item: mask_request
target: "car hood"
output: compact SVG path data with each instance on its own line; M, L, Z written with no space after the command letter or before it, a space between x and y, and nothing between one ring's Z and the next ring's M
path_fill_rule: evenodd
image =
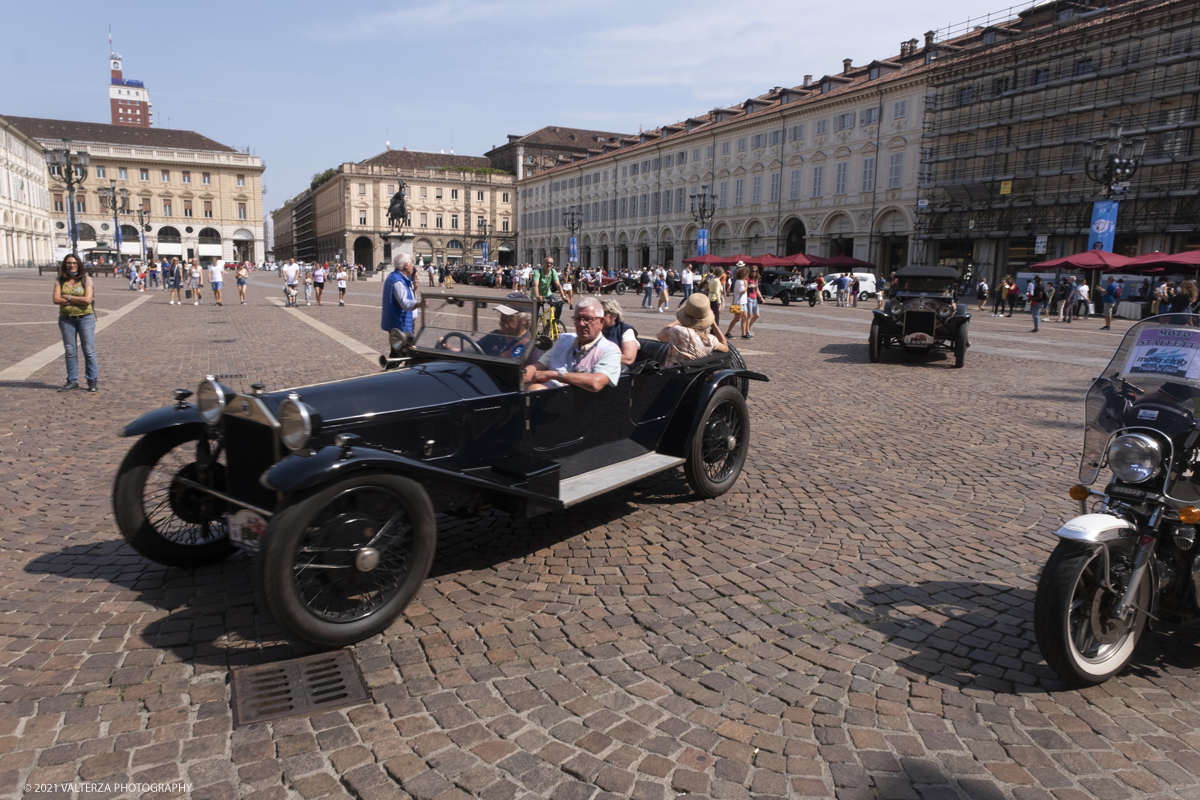
M273 413L277 413L278 406L292 392L298 393L304 403L316 409L326 423L358 417L401 410L441 406L461 401L514 393L513 389L484 368L467 362L433 362L393 371L328 383L303 386L268 394L263 398Z

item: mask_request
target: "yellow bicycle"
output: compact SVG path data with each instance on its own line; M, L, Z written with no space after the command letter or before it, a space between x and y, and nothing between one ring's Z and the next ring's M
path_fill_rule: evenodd
M552 296L539 302L540 310L537 327L538 334L547 336L551 341L555 341L567 331L560 319L563 301L556 296Z

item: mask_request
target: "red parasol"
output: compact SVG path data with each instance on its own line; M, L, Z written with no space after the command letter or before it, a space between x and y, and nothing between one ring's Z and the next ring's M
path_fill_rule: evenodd
M1090 250L1082 253L1042 262L1037 265L1040 272L1049 269L1066 268L1084 270L1102 270L1117 267L1126 267L1131 263L1132 259L1101 250Z
M875 264L847 256L840 255L821 259L820 266L852 271L856 269L860 271L875 269Z

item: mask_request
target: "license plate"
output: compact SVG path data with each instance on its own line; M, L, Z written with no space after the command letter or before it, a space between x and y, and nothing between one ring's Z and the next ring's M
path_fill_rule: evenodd
M933 341L933 337L925 333L912 333L904 337L904 344L923 345L930 345Z
M262 537L266 533L267 522L259 515L246 509L242 509L235 513L226 515L230 539L236 546L252 552L257 551Z

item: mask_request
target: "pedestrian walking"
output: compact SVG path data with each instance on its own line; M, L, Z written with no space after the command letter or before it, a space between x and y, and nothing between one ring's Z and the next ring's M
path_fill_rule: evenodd
M746 320L745 307L747 303L748 281L748 269L740 260L736 266L736 271L731 289L731 302L730 311L732 315L724 335L726 339L730 338L733 327L740 322L741 326L741 338L748 338L748 328Z
M1033 320L1033 329L1029 332L1039 332L1041 311L1047 300L1047 295L1040 276L1035 276L1033 283L1033 287L1029 295L1030 307Z
M318 306L322 306L323 291L328 271L328 263L323 264L319 263L315 265L312 273L313 285L315 292Z
M981 311L985 308L988 297L988 285L986 279L981 279L976 287L976 291L978 302L978 310Z
M203 280L202 279L202 270L198 258L193 257L189 266L189 286L193 293L194 301L194 305L201 305Z
M656 275L654 282L654 287L657 297L657 309L659 313L664 313L669 306L669 297L667 289L667 281L665 276L660 275Z
M890 285L887 279L881 274L876 280L875 285L877 300L877 310L883 309L887 291Z
M411 254L405 253L398 253L393 260L394 271L385 278L383 290L381 328L385 331L396 329L412 334L414 328L414 323L419 297L416 291L415 271Z
M683 299L681 303L686 301L688 297L692 294L694 287L694 283L696 276L689 265L685 265L681 277L681 282L683 293Z
M720 319L720 312L723 306L724 294L724 286L721 279L724 274L724 270L720 267L714 267L712 271L709 275L706 292L714 318L714 323L719 329Z
M653 296L654 290L652 273L647 269L644 269L639 277L643 293L643 297L641 307L648 308L653 308L654 304Z
M761 280L759 267L753 266L751 270L748 282L746 315L747 323L746 329L747 333L746 338L754 338L752 327L760 317L760 304L763 300L760 289Z
M58 391L63 392L78 389L78 349L82 348L85 360L85 374L89 392L96 392L98 388L98 370L94 339L95 333L95 319L93 307L93 283L76 254L68 254L63 260L53 291L53 303L59 307L58 323L63 342L67 373L67 381Z
M1015 309L1015 304L1020 294L1019 286L1017 281L1013 280L1009 285L1006 300L1008 308L1008 312L1007 317L1011 318Z
M339 265L335 278L336 278L339 295L339 306L345 306L344 301L348 277L346 269L344 265Z
M159 282L159 277L157 269L157 265L152 262L149 265L143 268L146 274L146 284L147 288L152 287L158 290Z
M236 284L238 289L240 304L247 305L246 295L249 272L249 262L244 262L235 273Z
M994 292L993 312L991 316L996 317L1002 317L1004 309L1005 299L1009 289L1009 280L1008 276L1004 276Z
M222 292L224 267L219 259L213 259L209 265L209 277L210 283L213 293L215 305L222 306Z
M1110 330L1112 319L1118 300L1118 290L1116 282L1114 278L1110 276L1107 285L1101 298L1103 305L1104 326L1100 330Z
M1063 290L1063 297L1060 303L1060 321L1071 322L1075 308L1079 298L1078 293L1078 287L1074 276L1069 276Z

